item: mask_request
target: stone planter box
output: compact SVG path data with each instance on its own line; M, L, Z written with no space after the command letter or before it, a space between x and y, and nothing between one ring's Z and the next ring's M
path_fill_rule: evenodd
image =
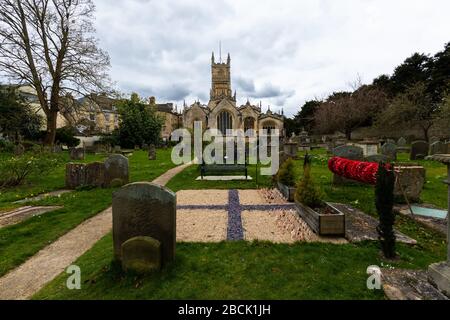
M294 187L289 187L279 182L277 182L277 185L278 189L286 199L290 202L294 202L294 197L296 190L296 188Z
M311 208L300 203L295 201L299 214L303 219L316 234L323 236L345 236L345 214L330 204L326 203L327 206L337 214L321 214L315 211Z

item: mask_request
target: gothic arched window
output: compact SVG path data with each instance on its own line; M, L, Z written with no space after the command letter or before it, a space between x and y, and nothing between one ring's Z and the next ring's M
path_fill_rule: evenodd
M244 130L245 134L248 130L255 130L255 119L252 117L248 117L244 119Z
M268 121L263 124L263 129L267 130L267 134L270 135L273 133L271 132L277 128L274 122L270 121Z
M221 111L217 117L217 129L224 135L226 135L228 129L232 129L233 127L233 121L232 117L230 113L226 111Z

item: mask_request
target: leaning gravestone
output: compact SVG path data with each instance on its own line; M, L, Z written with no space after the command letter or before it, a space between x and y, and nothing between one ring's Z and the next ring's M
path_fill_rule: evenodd
M430 155L441 154L446 154L447 152L447 145L440 141L439 141L432 143L430 146Z
M359 161L364 159L363 150L362 148L356 146L348 145L344 145L336 148L333 151L334 156L345 158L351 160L359 160ZM345 184L354 184L355 182L349 179L347 179L338 175L334 174L333 177L333 184L338 184L336 185Z
M122 262L130 257L135 260L146 261L150 264L158 264L157 243L148 237L160 242L160 254L161 260L160 265L164 265L174 260L176 240L176 194L162 186L156 184L145 182L140 182L127 185L113 193L113 201L112 205L113 217L113 236L114 254L116 259ZM128 241L133 238L131 246ZM138 237L147 237L147 239L137 238ZM141 249L148 248L147 251Z
M151 144L148 149L148 159L151 160L156 160L156 148L154 144Z
M71 148L70 150L69 148L70 158L72 160L84 160L85 156L85 152L84 148Z
M429 149L429 144L425 141L416 141L412 143L411 148L410 160L414 160L423 159L428 155Z
M391 161L396 161L397 159L397 147L394 143L388 142L381 147L381 152L382 154L387 156Z
M122 155L114 154L109 157L104 163L105 169L105 185L111 187L115 187L127 184L129 181L129 163L128 158Z
M369 162L381 163L380 162L386 163L390 161L390 159L387 155L379 154L375 154L377 155L373 155L366 157L365 161Z
M363 149L359 147L355 146L348 145L344 145L338 147L333 150L333 154L338 157L345 158L351 160L362 160L363 158Z

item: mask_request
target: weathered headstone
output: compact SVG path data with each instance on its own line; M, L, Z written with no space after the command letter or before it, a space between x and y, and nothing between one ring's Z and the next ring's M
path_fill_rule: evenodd
M297 157L298 148L298 144L294 142L286 142L283 147L285 153L288 157L295 158Z
M66 166L66 174L65 178L66 184L66 188L71 189L75 189L82 186L103 187L105 184L105 167L103 163L99 162L96 162L88 164L82 164L68 163Z
M397 142L393 139L387 139L386 142L387 143L395 144Z
M447 152L447 145L440 141L436 141L430 145L430 155L441 154L446 154Z
M62 146L59 144L55 144L53 147L53 153L61 153L63 150Z
M378 155L373 155L366 157L365 161L366 160L368 162L374 162L378 163L381 162L386 163L390 161L390 158L386 155L380 154L376 154Z
M127 185L113 193L113 201L112 205L113 217L113 231L114 253L116 259L122 261L122 245L127 241L136 237L150 237L157 240L161 243L161 264L164 265L174 260L176 240L176 194L166 188L156 184L144 182Z
M80 186L82 186L86 184L86 166L87 165L83 164L68 163L67 165L66 163L66 171L65 180L66 188L70 189L74 189Z
M405 194L409 202L420 202L420 196L426 181L426 169L422 166L410 164L403 164L395 167L396 174L397 178L395 185L394 194L396 202L401 203L406 203L404 196Z
M85 169L86 175L85 184L89 186L102 187L105 185L105 164L101 162L96 162L92 163L86 164L86 171Z
M131 271L140 274L148 273L153 271L157 271L161 269L161 243L154 238L141 236L132 238L123 243L121 247L122 267L125 272Z
M92 145L93 146L85 146L85 153L90 154L95 154L96 152L96 146Z
M114 146L113 152L116 153L121 153L121 147L119 146Z
M406 147L407 143L406 139L403 137L401 137L398 141L398 147Z
M357 146L348 145L344 145L338 147L333 150L333 155L338 157L345 158L351 160L364 160L363 149ZM338 175L334 174L333 177L333 184L339 185L342 184L355 184L355 182L349 179L347 179Z
M85 156L85 152L84 148L70 148L69 151L70 155L70 159L73 160L84 160Z
M434 136L430 138L430 144L440 141L440 138L435 136Z
M412 143L411 148L410 160L414 160L423 159L427 156L428 156L429 148L429 144L425 141L416 141Z
M153 144L151 144L148 149L148 159L151 160L156 160L156 146Z
M333 153L335 156L345 158L351 160L362 160L363 158L363 149L359 147L355 146L348 145L344 145L338 147L333 150Z
M396 144L390 142L386 142L381 148L381 152L382 154L387 156L392 161L396 161L397 159L397 148Z
M105 167L105 185L114 187L127 184L129 181L129 163L128 158L122 155L114 154L109 157L104 163Z

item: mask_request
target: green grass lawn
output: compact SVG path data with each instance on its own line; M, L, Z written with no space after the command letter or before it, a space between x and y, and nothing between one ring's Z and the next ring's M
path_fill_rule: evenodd
M256 165L250 165L248 168L248 175L253 179L246 181L195 181L200 175L200 165L192 165L169 181L167 187L176 192L180 190L216 189L249 189L268 188L272 186L272 176L262 176L260 173L260 166L258 166L258 171ZM243 172L236 172L236 175L242 176Z
M292 245L281 245L265 243L228 242L213 244L177 243L176 262L160 273L142 277L123 274L117 264L112 261L112 238L109 234L75 262L82 269L82 289L70 291L64 286L68 275L63 273L37 294L34 299L384 299L382 292L369 291L366 287L367 267L373 265L415 269L425 269L431 263L446 260L446 238L406 217L397 217L396 228L417 240L419 245L412 247L398 243L397 250L399 258L395 263L382 260L377 241L357 244L336 245L315 243L311 244L299 243ZM331 174L328 170L324 151L314 151L317 157L313 160L313 177L322 187L326 200L351 204L376 217L373 187L360 185L335 187L331 185ZM238 188L251 188L255 182L200 182L194 181L199 174L198 166L191 166L169 181L169 187L176 191L182 189ZM446 186L440 182L440 176L444 176L446 168L438 163L420 162L427 167L428 181L424 191L423 200L445 208ZM271 177L260 178L261 186L270 186ZM303 163L298 159L298 167Z
M111 205L113 189L94 189L77 191L57 197L52 197L31 204L34 205L60 205L64 208L29 219L15 225L0 229L0 276L22 263L37 252L87 219L102 211ZM42 178L32 177L26 185L4 192L0 195L0 202L3 208L18 206L10 202L40 193L64 188L64 179L65 163L53 170L51 175ZM136 151L130 158L131 181L151 181L174 166L170 159L171 150L158 150L156 161L149 161L145 151ZM103 160L102 156L88 155L84 162Z

